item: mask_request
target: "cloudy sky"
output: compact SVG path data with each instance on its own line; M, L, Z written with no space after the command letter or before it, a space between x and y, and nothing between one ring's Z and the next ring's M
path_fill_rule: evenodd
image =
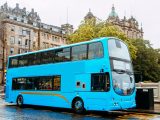
M144 32L144 39L150 40L154 48L160 48L160 37L159 39L160 31L160 17L159 13L160 9L160 1L158 0L0 0L0 5L3 5L6 1L10 7L15 7L16 3L19 3L20 8L26 7L27 11L31 11L31 8L34 8L36 12L38 12L42 21L43 22L48 24L55 25L59 26L67 22L67 10L68 12L68 22L73 25L74 25L74 28L77 28L84 16L86 15L90 8L93 14L99 18L103 20L107 19L109 14L111 10L113 3L115 7L118 14L120 18L124 18L124 14L128 19L131 15L136 18L139 23L140 27L142 23L142 25Z

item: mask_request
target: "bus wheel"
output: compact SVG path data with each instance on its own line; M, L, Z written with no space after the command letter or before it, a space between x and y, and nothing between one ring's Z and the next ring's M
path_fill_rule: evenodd
M81 98L77 98L73 101L72 106L73 110L77 113L80 114L84 113L85 110L83 100Z
M20 95L17 97L17 101L15 102L17 102L17 106L22 107L23 105L23 97L24 96Z

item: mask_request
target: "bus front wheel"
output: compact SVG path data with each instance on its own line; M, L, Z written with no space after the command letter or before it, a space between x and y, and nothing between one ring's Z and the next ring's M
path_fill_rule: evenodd
M17 106L22 107L23 105L23 97L24 96L20 95L17 97L17 101L15 102L17 102Z
M84 107L84 103L82 99L80 98L75 98L77 99L73 100L72 107L74 111L75 112L79 114L80 114L84 113L85 109Z

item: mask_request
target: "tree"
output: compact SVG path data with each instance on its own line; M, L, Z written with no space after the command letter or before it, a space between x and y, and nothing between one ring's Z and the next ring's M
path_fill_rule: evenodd
M85 41L91 40L91 39L99 37L105 37L107 36L116 37L122 40L128 44L131 54L132 59L135 59L136 57L136 46L135 48L132 44L132 41L126 37L126 36L123 32L118 26L110 24L106 24L105 22L100 22L95 24L95 22L91 22L91 21L90 19L87 23L86 21L81 23L81 24L75 32L69 36L68 37L69 43L75 43Z
M155 82L160 81L160 65L159 61L160 59L160 55L159 51L152 48L150 42L148 40L136 39L137 40L133 40L133 45L137 47L136 59L133 60L133 64L135 72L136 71L140 71L142 73L143 79L143 80L147 81L151 81Z
M77 30L72 34L69 36L69 43L75 43L89 40L93 38L94 38L95 34L94 31L94 27L89 25L83 25L85 26L80 26L78 30Z
M116 37L122 40L127 43L130 50L131 55L133 63L134 71L142 72L143 80L156 82L159 81L160 81L160 49L153 49L149 41L148 40L138 39L129 39L124 33L121 29L121 28L115 25L109 24L104 23L106 22L101 22L97 23L91 19L91 20L86 21L81 23L77 30L72 34L69 36L68 37L69 43L74 43L78 42L91 40L91 39L99 37L103 37L107 36Z

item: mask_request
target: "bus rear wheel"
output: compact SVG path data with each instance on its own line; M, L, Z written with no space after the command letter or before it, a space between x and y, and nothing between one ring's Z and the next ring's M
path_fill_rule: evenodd
M72 106L72 107L75 113L81 114L84 113L85 110L83 100L81 98L77 98L73 101Z
M20 95L17 97L17 101L15 102L17 102L17 106L22 107L23 105L23 97L24 96Z

